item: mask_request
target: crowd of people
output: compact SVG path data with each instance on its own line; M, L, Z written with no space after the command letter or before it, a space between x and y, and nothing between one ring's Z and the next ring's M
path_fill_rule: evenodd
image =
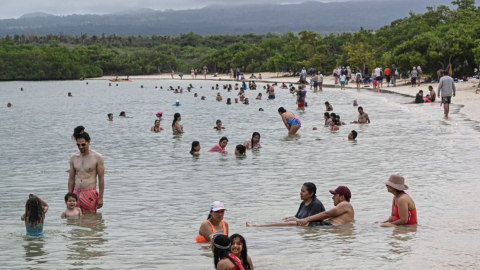
M90 137L83 126L77 126L74 130L72 137L75 141L79 151L71 155L68 183L68 191L64 197L66 209L59 215L63 218L80 218L85 213L94 213L103 206L104 182L104 162L101 154L90 149ZM352 196L349 188L345 186L340 186L329 191L332 197L334 207L328 211L316 195L317 190L314 183L308 182L302 185L300 192L301 203L295 216L285 217L282 221L269 224L254 224L246 221L247 226L255 227L278 226L336 226L351 222L354 218L355 212L350 200ZM234 233L230 238L228 223L224 221L225 205L218 201L211 203L209 215L206 220L202 222L195 240L199 243L210 242L214 258L215 269L255 269L252 260L247 253L246 239L242 236ZM391 214L389 218L381 222L382 226L416 225L417 221L415 203L405 192L408 188L404 183L405 179L399 175L392 175L385 183L388 192L394 195ZM25 212L22 218L26 226L27 236L42 236L45 217L49 207L47 203L36 195L30 194L25 205ZM302 123L293 112L288 111L283 107L279 107L277 111L286 128L289 135L293 136L300 130ZM238 156L245 156L247 149L261 149L261 136L259 132L253 132L251 137L236 145L234 153ZM326 127L333 131L338 130L340 126L347 125L341 119L339 114L333 113L333 106L327 101L325 105L324 119ZM307 93L307 84L300 84L298 88L292 85L281 84L281 89L289 89L292 94L296 96L296 102L299 109L303 109L308 106L306 101ZM181 114L177 112L173 115L173 119L171 127L174 134L181 134L185 132L183 127ZM358 108L358 118L350 124L370 124L370 118L354 99L353 106ZM218 144L213 145L207 152L225 152L229 139L224 136L219 139ZM150 130L154 132L162 132L163 110L155 112L156 118ZM321 73L313 73L313 92L322 91L322 79ZM200 155L201 151L200 141L193 141L191 145L190 154L194 156ZM263 87L269 99L275 99L275 84ZM236 83L235 88L239 91L236 99L248 104L248 100L245 96L245 89L240 89ZM225 129L221 120L218 118L213 129L220 132ZM359 132L352 130L348 136L348 140L356 140ZM346 83L348 80L343 73L339 78L340 84ZM233 85L227 84L222 88L231 92ZM222 101L221 93L217 93L216 101ZM108 113L108 121L113 121L113 113ZM166 90L182 91L180 87L176 89L170 87ZM128 117L123 110L118 117ZM262 94L258 92L257 100L262 100ZM181 106L178 99L173 106ZM189 84L188 90L194 89L193 85ZM226 104L232 104L229 97ZM196 76L194 69L192 77ZM196 92L193 97L199 97ZM218 85L213 89L219 89Z

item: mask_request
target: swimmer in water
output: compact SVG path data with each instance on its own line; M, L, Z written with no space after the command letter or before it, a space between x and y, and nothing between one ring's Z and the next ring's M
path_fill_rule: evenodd
M172 125L172 129L175 134L179 134L184 133L183 128L184 127L180 124L181 118L181 117L180 113L175 113L174 115L174 119Z
M246 225L250 227L265 227L288 226L297 226L297 221L308 217L314 215L325 212L325 208L322 202L317 198L316 193L317 189L315 183L307 182L302 185L300 193L300 198L302 202L299 207L296 215L288 217L283 218L282 222L267 224L259 225L246 222Z
M327 111L333 111L333 106L327 101L325 102L326 110Z
M357 100L354 100L353 102L353 106L358 106Z
M154 132L159 132L164 129L160 127L160 121L158 118L156 121L155 119L154 126L151 127L151 131Z
M180 104L179 100L176 100L176 102L174 106L178 106L176 107L180 106Z
M68 97L73 97L71 93L72 92L68 92Z
M246 147L244 145L238 144L235 148L235 155L238 156L245 156Z
M254 270L254 266L251 258L247 253L247 246L244 237L239 234L233 234L230 238L230 249L231 253L235 255L240 261L242 264L244 269L247 270Z
M227 105L231 105L231 98L227 98L227 102L226 103Z
M289 112L288 112L282 107L278 108L278 112L281 116L284 123L288 131L289 136L290 135L295 135L300 128L301 126L301 121L298 119L296 117L293 113Z
M330 121L332 121L330 115L330 113L326 112L324 114L325 124L323 125L328 126L329 126Z
M125 111L122 111L119 116L120 117L126 117L126 115Z
M198 97L198 94L196 93L194 93L194 97Z
M244 143L243 145L248 149L258 149L262 147L260 144L260 135L258 132L254 132L251 139L247 139Z
M213 146L209 151L210 152L224 152L226 147L228 143L228 141L227 137L222 137L219 141L219 143Z
M218 131L223 130L221 129L226 129L222 126L222 122L221 120L217 120L216 122L216 126L214 127L212 127Z
M106 116L108 117L108 121L113 121L114 116L112 115L114 114L110 113Z
M261 100L262 99L262 95L263 94L259 93L256 98L256 100Z
M157 120L163 121L164 119L162 117L163 113L161 110L156 112L156 117L159 119Z
M193 155L199 155L200 153L200 148L201 150L200 143L197 141L193 141L192 144L190 154Z
M195 240L199 243L211 242L210 236L215 233L219 233L228 236L228 223L224 221L225 206L222 202L218 201L213 201L210 207L210 212L207 218L207 220L203 221L200 227L199 232Z
M358 121L355 121L351 123L359 124L363 124L370 123L369 115L364 112L362 107L361 106L357 108L359 113Z
M219 91L217 94L216 100L218 101L222 101L223 99Z
M235 103L239 103L239 102L238 98L235 98Z
M12 104L9 102L8 101L7 106L8 108L12 107Z
M249 100L250 99L246 98L245 97L244 102L243 104L248 105L249 104Z
M349 141L353 141L357 139L356 138L358 134L355 130L352 130L350 134L349 132L348 139Z
M275 94L274 85L273 85L269 87L268 92L268 99L275 99Z
M337 126L335 121L333 120L332 120L329 125L329 130L334 131L339 130L339 127Z

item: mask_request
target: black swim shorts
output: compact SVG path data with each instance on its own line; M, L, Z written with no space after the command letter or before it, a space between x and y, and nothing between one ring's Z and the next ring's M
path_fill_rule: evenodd
M447 96L449 97L442 97L442 102L445 104L451 104L451 96Z
M321 221L317 221L309 222L309 227L326 226L332 226L332 223L330 221L326 220L319 220Z

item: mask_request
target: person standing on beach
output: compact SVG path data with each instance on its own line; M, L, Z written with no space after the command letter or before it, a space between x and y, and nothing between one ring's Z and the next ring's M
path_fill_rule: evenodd
M322 73L319 70L318 72L318 81L319 91L323 91L323 77L324 77Z
M203 66L203 72L204 78L206 81L207 71L208 73L207 69L207 66Z
M70 166L68 184L68 192L72 192L76 194L78 198L77 205L82 211L84 213L94 213L103 206L104 184L104 175L105 169L103 156L97 152L89 149L90 141L89 134L84 131L86 129L82 126L77 126L74 130L73 137L76 141L79 152L73 154L70 158ZM97 176L99 191L96 190L97 182Z
M449 107L451 103L452 94L454 98L455 96L456 90L453 79L449 76L448 71L449 70L444 70L444 73L443 71L444 76L440 78L439 85L437 91L437 96L438 98L442 98L441 102L443 103L444 109L444 114L446 119L448 119Z
M173 69L171 72L171 78L174 79L175 72Z

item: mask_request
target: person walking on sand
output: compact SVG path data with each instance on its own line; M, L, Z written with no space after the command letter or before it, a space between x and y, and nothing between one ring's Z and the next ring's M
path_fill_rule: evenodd
M454 80L449 76L448 71L449 70L444 70L444 73L443 71L444 76L440 78L440 79L437 91L437 96L438 98L442 98L441 102L443 103L444 109L444 114L446 119L448 119L449 109L449 105L451 104L451 100L452 96L455 97L456 89L454 84Z
M175 72L173 69L171 72L171 78L174 79Z
M83 126L77 126L74 130L73 137L79 150L79 152L73 154L70 158L70 166L68 184L68 192L72 192L76 194L78 198L77 205L84 213L94 213L103 206L104 184L104 175L105 169L103 156L99 153L90 149L90 137ZM98 183L99 191L96 190L97 182L98 177Z

